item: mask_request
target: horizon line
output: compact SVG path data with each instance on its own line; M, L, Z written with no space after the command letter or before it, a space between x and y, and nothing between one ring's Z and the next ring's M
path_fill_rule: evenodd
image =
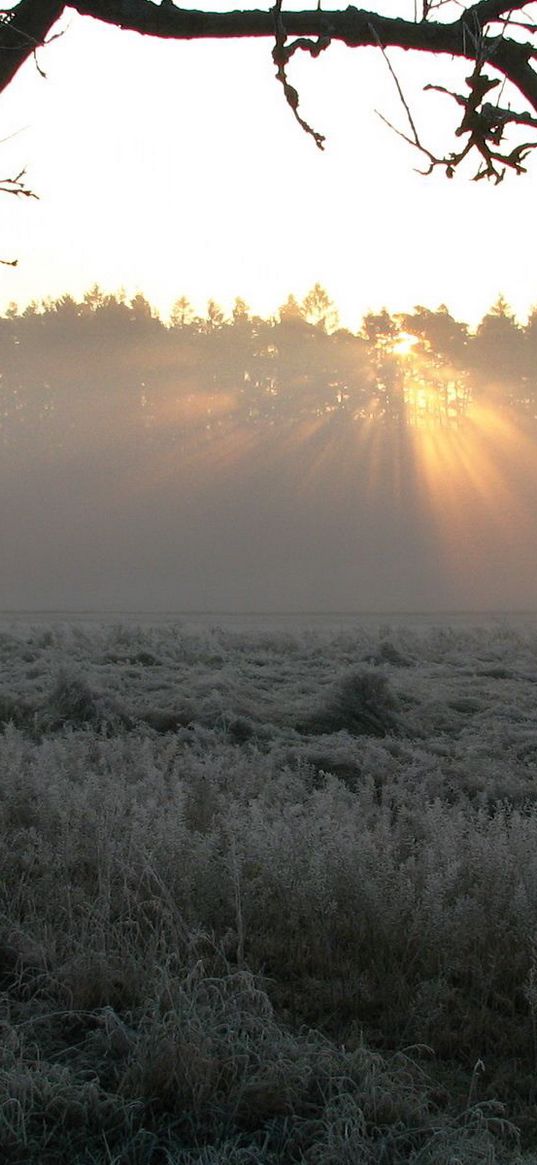
M438 608L426 610L416 608L404 609L323 610L319 609L292 610L284 609L271 610L207 609L196 608L190 609L108 608L52 608L0 608L0 618L15 615L63 615L67 616L86 615L116 615L121 616L148 615L178 617L187 616L275 617L279 616L294 617L314 616L331 617L338 616L351 617L400 615L411 616L464 615L479 616L537 616L537 608Z

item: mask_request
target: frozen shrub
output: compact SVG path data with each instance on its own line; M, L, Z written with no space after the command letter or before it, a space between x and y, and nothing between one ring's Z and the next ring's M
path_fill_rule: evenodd
M115 724L128 724L128 719L113 700L93 690L86 681L78 675L62 670L57 679L44 707L39 711L37 721L40 727L49 731L65 726L80 727L85 726L102 727L108 723Z
M0 696L0 729L8 724L12 724L17 727L29 727L32 723L34 710L30 704L23 699L2 693Z
M372 669L351 671L336 683L329 693L325 702L303 727L311 733L324 734L346 731L353 735L384 736L396 730L398 724L397 701L390 688L388 678L382 673Z
M255 737L257 727L254 721L250 717L244 716L238 716L231 719L227 725L227 735L229 739L238 744L243 744Z
M365 661L374 666L381 666L385 664L389 664L398 668L407 668L415 666L416 662L415 658L404 655L393 643L388 640L384 640L379 645L377 649L364 656Z
M178 713L171 710L159 709L152 709L147 711L139 716L140 721L146 724L156 732L161 734L174 733L187 725L188 721L186 717Z

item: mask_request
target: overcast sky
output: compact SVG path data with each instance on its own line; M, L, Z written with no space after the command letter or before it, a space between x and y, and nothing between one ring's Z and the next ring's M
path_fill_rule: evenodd
M64 35L37 54L42 77L31 59L1 99L3 135L17 135L2 145L2 173L9 174L24 166L40 202L3 198L0 228L0 255L19 258L18 269L0 268L0 304L84 290L95 281L112 289L142 290L165 312L177 296L187 294L200 309L212 295L228 306L240 294L259 312L273 312L292 289L301 297L318 279L331 291L346 325L357 326L363 312L386 304L392 311L445 302L458 317L476 322L501 290L522 317L537 299L534 217L537 159L528 177L509 176L500 188L471 181L472 167L450 182L440 172L427 179L414 172L424 161L377 118L376 108L405 129L405 115L385 62L376 50L352 50L336 44L315 61L301 54L290 63L289 79L300 88L302 113L327 139L324 154L297 126L275 79L269 41L165 43L121 31L69 12L60 25ZM430 80L457 88L469 67L461 63L392 51L391 56L424 140L440 152L452 148L458 108L448 97L420 92Z

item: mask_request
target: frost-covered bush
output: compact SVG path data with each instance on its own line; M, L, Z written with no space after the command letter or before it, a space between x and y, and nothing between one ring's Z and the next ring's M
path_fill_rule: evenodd
M325 702L304 725L306 731L324 734L346 731L352 735L384 736L397 728L397 701L391 689L387 676L379 671L361 669L349 673L340 679L329 692Z

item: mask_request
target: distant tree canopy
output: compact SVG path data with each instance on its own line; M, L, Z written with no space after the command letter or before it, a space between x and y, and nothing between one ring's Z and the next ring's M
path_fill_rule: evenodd
M311 432L330 427L335 434L368 425L390 432L429 427L457 428L463 423L472 400L502 411L531 433L537 430L537 310L523 327L518 325L501 297L473 332L442 306L434 311L418 305L412 313L368 313L355 332L338 326L334 304L318 283L301 302L291 295L271 319L253 315L244 300L238 298L229 317L213 299L200 316L184 295L175 300L167 325L140 293L131 299L92 288L80 302L67 295L19 310L14 303L0 320L0 446L18 456L32 449L53 459L60 449L74 457L111 445L129 447L135 460L142 447L191 449L226 433L276 431L304 425Z
M438 156L420 140L403 92L399 89L407 127L402 136L424 154L427 173L439 165L450 178L468 154L477 158L476 179L488 178L498 183L507 171L524 172L527 157L537 144L537 75L534 64L537 53L537 23L534 16L536 0L482 0L469 4L455 0L413 0L412 19L407 19L404 7L400 16L388 16L350 6L340 11L323 11L320 5L305 11L284 12L280 0L268 11L246 10L215 12L182 9L169 0L158 4L148 0L72 0L68 6L60 0L22 0L0 14L0 91L8 85L24 61L44 43L66 7L106 23L153 37L180 40L212 38L266 38L273 41L272 57L285 98L299 123L322 149L324 137L309 125L299 112L299 94L287 79L287 67L295 52L305 52L315 58L337 40L352 48L374 47L383 55L390 46L433 55L445 54L471 62L463 94L430 83L426 88L438 90L455 100L459 113L455 136L463 139L459 148ZM504 80L511 84L515 108L502 96Z

